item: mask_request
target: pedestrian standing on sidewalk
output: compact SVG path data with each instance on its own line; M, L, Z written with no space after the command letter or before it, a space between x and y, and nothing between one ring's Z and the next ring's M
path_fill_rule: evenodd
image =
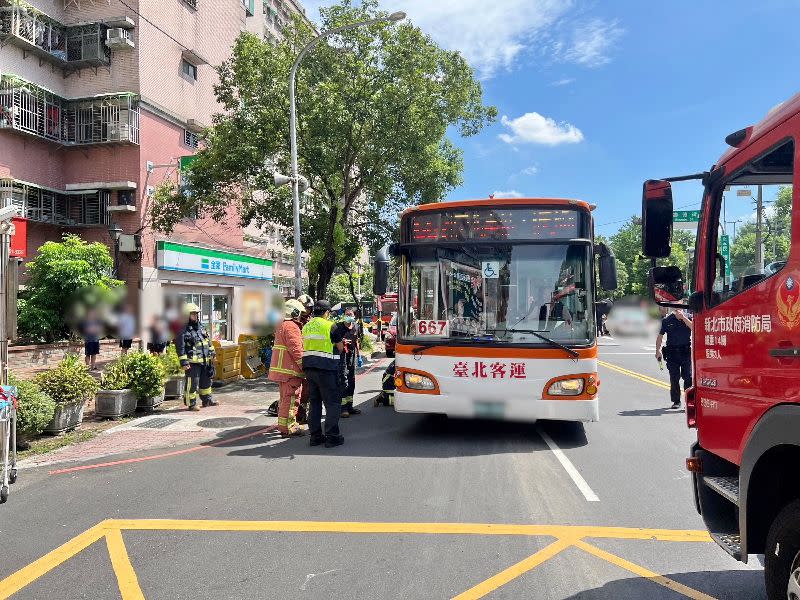
M96 370L96 360L100 350L100 341L103 331L103 324L94 309L89 309L81 325L81 329L84 339L85 363L92 371Z
M284 320L278 327L275 334L268 379L279 384L278 429L282 437L301 436L305 433L296 420L296 416L299 403L304 376L302 369L303 349L303 342L300 321L306 308L298 301L291 299L286 302Z
M340 358L340 366L343 376L342 404L341 417L348 418L352 415L361 414L361 410L354 407L355 377L357 358L359 351L358 334L355 313L351 307L345 310L342 321L336 325L341 328L341 333L343 340L344 348Z
M670 378L670 395L672 402L671 408L679 408L681 404L681 392L680 381L682 377L684 390L692 386L691 344L691 333L692 321L683 310L677 310L671 314L668 308L660 307L660 311L662 318L660 331L656 339L656 357L658 361L665 359ZM667 335L667 342L662 352L663 335Z
M324 443L327 448L334 447L342 444L345 440L340 434L338 425L341 407L341 393L338 382L339 356L343 348L342 337L333 330L333 324L329 319L331 304L324 300L317 300L314 305L312 318L302 329L303 347L303 368L306 378L306 384L309 388L309 413L308 418L311 447ZM326 411L325 429L323 434L321 420L323 403Z
M199 307L193 303L187 303L184 307L184 311L188 316L188 321L175 338L176 349L181 365L185 372L186 381L184 403L190 411L199 411L197 400L199 395L203 407L214 406L218 404L212 397L212 381L214 374L214 360L215 352L209 336L199 321Z
M129 304L124 304L117 318L117 331L122 355L126 355L132 346L132 342L136 331L136 321L131 308Z

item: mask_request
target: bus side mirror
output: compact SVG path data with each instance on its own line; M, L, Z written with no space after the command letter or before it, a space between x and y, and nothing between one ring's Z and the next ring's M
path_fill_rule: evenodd
M644 183L642 201L642 246L644 255L651 258L662 258L669 257L671 252L671 240L673 224L673 200L670 182L661 180L649 180Z
M684 298L685 292L682 273L680 268L676 266L658 266L650 269L648 276L648 282L652 296L656 303L665 303L669 304L678 302Z
M598 265L600 285L605 291L612 291L617 289L618 285L617 269L616 260L612 250L605 243L599 243L595 245L595 252L598 256Z
M386 294L388 290L389 276L389 247L385 246L379 250L374 259L374 268L373 293L377 296L382 296Z

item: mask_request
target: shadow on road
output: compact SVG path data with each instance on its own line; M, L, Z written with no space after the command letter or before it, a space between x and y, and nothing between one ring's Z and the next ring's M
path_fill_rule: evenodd
M278 436L272 433L249 437L241 437L259 431L258 427L239 429L219 437L212 445L231 449L230 456L261 456L269 459L290 457L298 455L332 453L355 456L380 457L444 458L493 454L550 451L536 430L541 427L562 449L581 447L589 443L582 423L540 421L536 424L485 420L451 419L441 415L421 415L397 414L389 407L374 407L361 405L364 414L340 421L340 428L346 440L344 446L331 450L321 446L310 447L308 436L291 439L279 444L265 445Z
M670 574L664 576L720 600L766 600L763 572L756 570L733 570L729 571L706 571ZM571 596L565 600L639 600L646 597L650 600L671 599L683 596L646 579L632 576L631 577L610 582L599 588L583 591Z

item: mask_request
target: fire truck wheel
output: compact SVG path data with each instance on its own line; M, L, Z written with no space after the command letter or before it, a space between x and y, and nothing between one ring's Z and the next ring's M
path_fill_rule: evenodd
M800 600L800 501L794 501L784 507L773 522L768 534L765 552L765 580L769 600Z

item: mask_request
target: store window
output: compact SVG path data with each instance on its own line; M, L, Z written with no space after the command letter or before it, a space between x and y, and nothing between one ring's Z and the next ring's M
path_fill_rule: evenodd
M213 340L221 341L230 339L229 318L229 299L227 294L180 294L181 300L185 303L195 303L201 308L200 320Z

